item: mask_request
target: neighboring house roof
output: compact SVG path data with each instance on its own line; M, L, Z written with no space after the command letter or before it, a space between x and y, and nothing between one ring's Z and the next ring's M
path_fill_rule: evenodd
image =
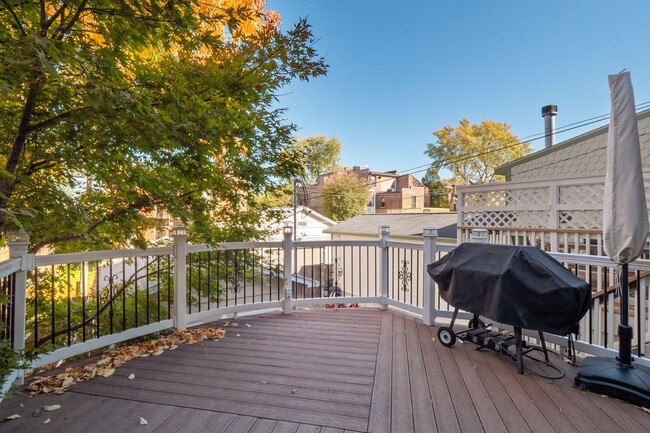
M516 168L522 165L529 164L538 159L550 157L557 152L562 152L561 160L569 157L580 158L581 163L584 163L586 159L593 158L592 154L596 151L600 151L604 156L606 152L606 136L610 125L603 126L569 139L550 147L538 151L500 166L495 169L495 174L504 175L508 181L515 173ZM598 142L593 145L599 145L598 149L590 148L590 155L575 155L567 153L567 149L577 144L582 144L588 141L598 138ZM595 169L600 167L587 167L588 171L585 175L591 176L599 174L604 174L604 162L602 162L603 166L603 170ZM650 117L650 109L637 113L637 122ZM575 170L569 169L565 170L571 173L572 177L576 175ZM640 130L640 135L645 135L645 131ZM552 157L548 159L552 162ZM558 177L556 173L553 177Z
M378 228L385 225L390 227L390 237L421 237L423 227L434 227L438 229L439 238L446 238L455 242L457 237L456 233L457 213L425 213L403 214L364 214L356 216L348 220L343 221L332 227L325 229L323 233L336 234L342 234L378 237Z
M299 227L293 229L297 230L298 238L304 236L306 240L322 240L323 236L323 229L334 226L336 222L319 213L312 209L301 206L296 209L297 213L297 222ZM293 225L293 208L285 207L283 208L275 208L283 214L282 220L274 223L269 227L273 233L267 240L282 240L282 227L286 225ZM305 224L301 226L304 221Z

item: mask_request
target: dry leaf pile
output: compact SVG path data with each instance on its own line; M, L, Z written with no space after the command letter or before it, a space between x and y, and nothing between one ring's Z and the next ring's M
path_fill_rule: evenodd
M83 366L67 368L63 373L49 376L35 376L26 388L32 395L42 393L62 394L76 383L93 379L98 376L109 377L114 373L116 368L123 366L127 362L137 357L158 356L166 350L175 350L179 345L192 344L206 340L219 340L226 334L222 328L195 328L186 330L179 330L155 340L145 341L114 349L102 355L100 360Z

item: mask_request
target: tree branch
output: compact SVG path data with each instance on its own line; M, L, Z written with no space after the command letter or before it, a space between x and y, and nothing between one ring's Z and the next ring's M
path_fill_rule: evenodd
M15 12L12 8L7 2L6 0L1 0L2 2L13 17L18 27L23 35L23 36L27 36L27 34L25 31L22 23Z
M28 132L33 132L47 127L55 124L62 120L70 117L74 114L78 112L84 111L89 109L91 107L81 107L83 108L74 109L57 115L49 119L45 120L33 125L28 126Z
M77 10L67 24L67 25L63 26L63 20L61 26L58 27L53 37L57 39L62 40L68 31L72 28L79 18L81 14L85 9L86 3L87 5L87 0L83 0L79 6Z
M67 5L67 1L63 1L62 4L49 19L45 20L43 14L42 17L41 24L41 28L43 31L47 31L58 17L63 13ZM41 4L44 5L44 1L42 0L41 0ZM44 7L42 7L42 10L44 10Z

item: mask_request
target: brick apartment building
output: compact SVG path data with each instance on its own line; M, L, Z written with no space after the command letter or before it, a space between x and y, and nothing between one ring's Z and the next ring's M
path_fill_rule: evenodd
M316 183L311 185L306 185L306 202L301 196L301 202L305 202L306 206L320 213L323 213L323 190L327 183L338 176L350 173L356 175L358 179L368 187L367 213L378 213L389 212L393 210L412 209L422 209L430 206L430 197L428 188L413 176L409 174L401 175L395 171L383 172L374 172L365 167L354 166L319 176Z

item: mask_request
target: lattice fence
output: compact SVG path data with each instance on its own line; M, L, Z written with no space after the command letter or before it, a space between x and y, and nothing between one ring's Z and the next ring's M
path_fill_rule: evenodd
M517 182L458 187L459 219L459 240L469 239L469 231L473 228L485 228L492 232L490 239L496 242L517 244L521 243L537 245L555 251L574 251L583 250L598 254L602 253L602 237L598 232L602 230L602 213L604 198L604 177L568 180L516 183ZM650 208L650 172L645 175L646 197L648 208Z

